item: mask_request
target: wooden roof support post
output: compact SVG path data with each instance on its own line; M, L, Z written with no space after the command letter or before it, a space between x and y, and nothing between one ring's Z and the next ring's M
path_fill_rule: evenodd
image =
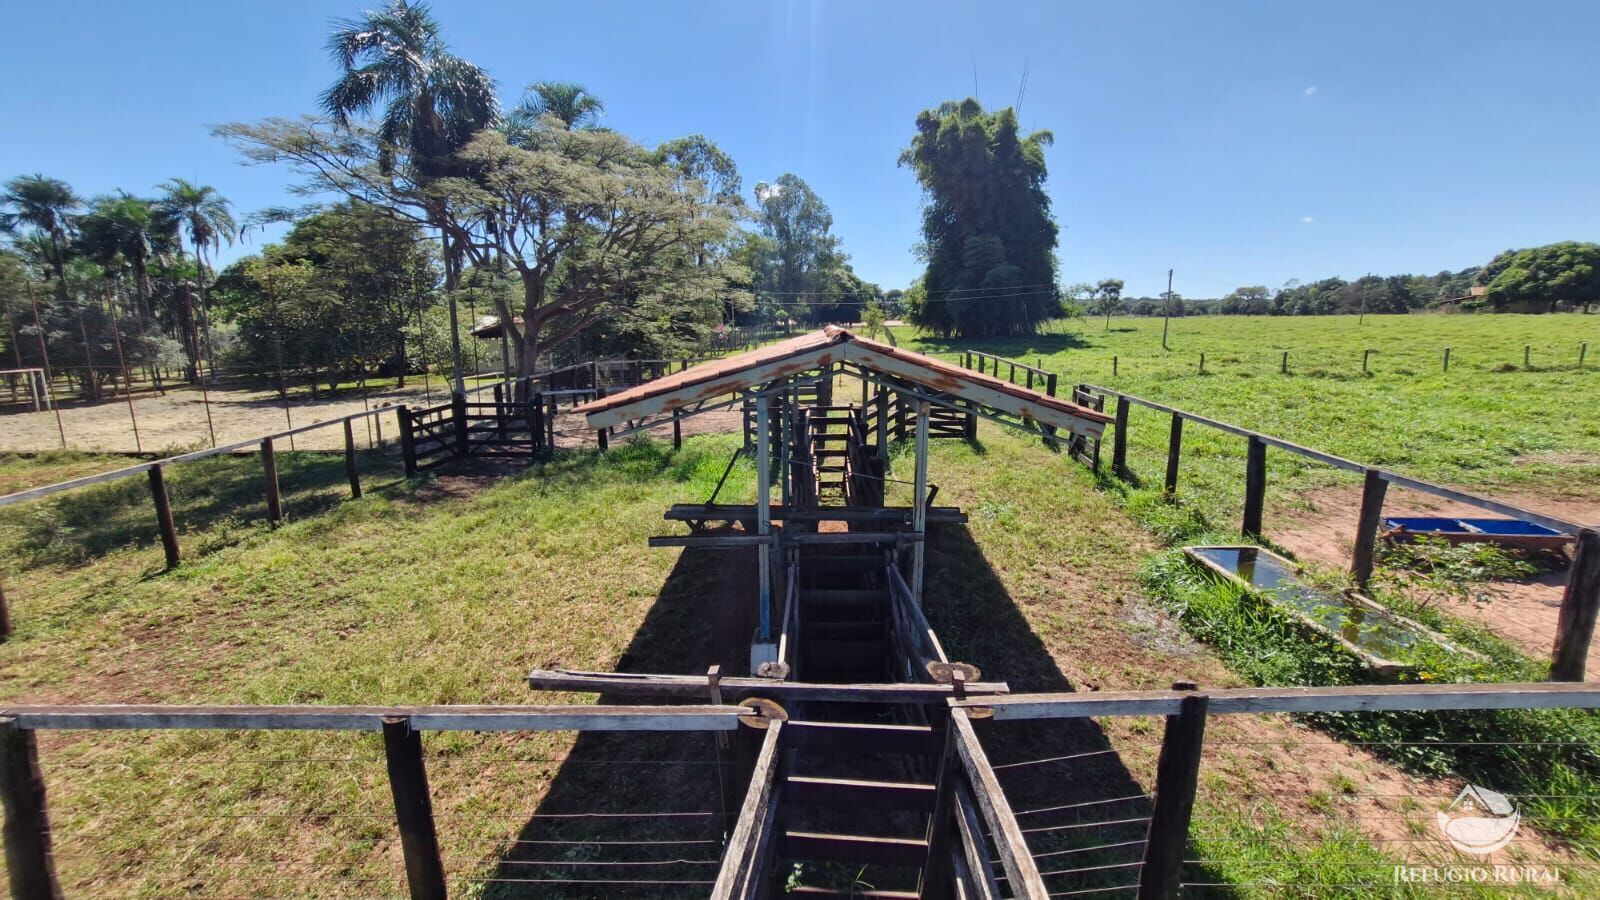
M766 870L765 858L771 845L779 794L774 790L779 759L779 747L783 725L782 721L769 721L738 818L728 842L711 896L715 900L756 897L763 894L763 879L771 876Z
M922 536L926 532L929 423L929 403L920 401L917 408L916 429L916 450L912 528L915 533ZM911 587L916 603L920 606L922 601L924 580L925 540L918 540L912 547L913 570Z
M770 413L770 399L765 393L757 395L756 403L757 533L766 538L771 532L771 456L769 423ZM759 639L768 642L772 634L770 609L772 590L770 564L770 542L764 541L758 547L759 589Z

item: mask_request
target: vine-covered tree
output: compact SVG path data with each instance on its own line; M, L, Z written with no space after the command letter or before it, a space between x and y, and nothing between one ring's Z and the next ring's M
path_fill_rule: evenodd
M915 135L899 161L913 170L926 195L922 227L927 265L924 281L928 296L919 309L917 324L940 335L979 336L1034 334L1039 324L1060 314L1061 307L1055 287L1057 229L1044 188L1046 176L1044 150L1053 140L1046 130L1021 137L1013 109L989 113L974 99L946 103L917 117Z

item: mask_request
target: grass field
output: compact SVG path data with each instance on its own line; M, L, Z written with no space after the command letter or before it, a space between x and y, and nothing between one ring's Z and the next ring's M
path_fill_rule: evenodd
M179 569L164 573L142 480L0 512L0 551L17 634L0 648L0 696L23 702L444 703L532 702L522 676L533 666L700 673L708 663L707 604L727 578L721 555L645 549L669 503L705 500L736 442L732 436L695 436L677 453L654 441L580 453L499 480L448 474L408 484L394 477L392 456L363 460L375 473L365 499L342 503L343 460L312 454L283 454L290 523L260 527L256 461L222 458L170 474L187 556ZM1236 514L1240 454L1193 433L1182 505L1157 505L1100 486L1079 464L985 422L977 446L936 441L930 470L941 500L970 512L969 528L936 530L930 542L928 611L949 652L1020 690L1163 688L1179 678L1217 687L1263 682L1263 647L1199 643L1184 630L1184 607L1145 585L1163 538L1139 527L1176 508L1187 536ZM378 741L370 736L195 733L104 735L65 732L41 737L64 883L79 894L392 895L402 884ZM1281 321L1344 352L1355 320L1192 320L1174 324L1174 341L1218 341L1251 328L1256 354L1206 360L1220 375L1156 369L1160 321L1082 322L1081 333L978 348L1033 358L1070 379L1102 382L1362 459L1390 446L1396 469L1478 487L1577 492L1599 446L1590 371L1495 372L1488 338L1471 351L1462 324L1507 322L1565 340L1597 318L1370 318L1364 328L1458 341L1449 383L1432 374L1277 375L1264 329ZM462 896L600 896L533 883L612 856L595 837L687 841L657 871L686 881L707 877L721 838L705 821L658 820L644 813L714 810L722 799L711 738L429 736L429 762L451 887ZM1228 717L1212 722L1193 841L1201 859L1191 878L1242 883L1233 894L1341 896L1372 896L1372 875L1400 862L1449 861L1417 838L1460 783L1284 717ZM1127 719L1062 729L995 730L986 736L997 764L1113 747L1119 753L1093 768L1005 768L1004 786L1019 809L1098 801L1148 792L1161 724ZM0 482L10 491L111 466L102 457L0 457ZM1165 446L1165 421L1134 418L1134 466L1154 478ZM1567 890L1590 895L1592 857L1531 842L1528 860L1568 862ZM1328 479L1322 470L1297 470L1274 455L1271 484L1281 500ZM1457 436L1492 427L1469 470L1449 464ZM601 831L551 817L593 811L641 814ZM1138 838L1138 825L1082 833L1083 846ZM753 471L739 465L723 499L753 497ZM527 841L565 841L560 859L525 856ZM1392 441L1373 432L1385 415L1405 434ZM1429 896L1424 887L1384 885L1387 896ZM1189 626L1210 642L1245 634ZM1583 777L1551 794L1593 794ZM1093 373L1119 354L1118 381ZM1077 847L1039 837L1036 852ZM1142 347L1152 371L1126 366ZM948 355L952 345L903 340ZM1259 356L1272 370L1241 374Z

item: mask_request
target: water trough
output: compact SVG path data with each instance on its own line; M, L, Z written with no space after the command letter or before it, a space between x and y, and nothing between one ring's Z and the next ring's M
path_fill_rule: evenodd
M1434 630L1392 611L1369 598L1354 592L1333 593L1310 585L1300 579L1298 567L1292 561L1266 548L1244 545L1185 546L1184 551L1190 559L1257 594L1315 631L1332 638L1379 676L1391 677L1416 670L1417 664L1405 661L1420 644L1434 644L1456 654L1482 659L1482 655L1453 644Z

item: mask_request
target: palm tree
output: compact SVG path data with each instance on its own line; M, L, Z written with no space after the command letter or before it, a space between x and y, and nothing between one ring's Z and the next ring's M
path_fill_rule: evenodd
M0 227L12 232L21 226L31 226L46 237L50 248L49 263L57 282L57 292L65 302L65 246L70 236L73 213L82 206L82 201L66 182L39 174L11 178L0 198L0 204L5 210L0 216Z
M339 124L347 126L351 115L363 113L386 101L379 123L379 138L391 147L406 150L422 177L447 173L451 156L479 131L497 122L499 112L492 79L481 69L448 52L437 22L426 5L393 0L381 10L367 10L361 18L339 21L327 45L344 74L322 94L321 105ZM387 171L393 166L393 154L389 151L382 161Z
M195 291L198 295L202 318L209 318L206 291L207 247L219 250L224 240L231 245L238 226L231 212L230 203L211 185L197 185L180 178L173 178L157 187L163 193L157 204L161 216L175 223L180 231L186 231L196 259ZM190 308L186 303L181 315L192 363L190 380L200 376L199 368L203 354L198 327ZM179 258L184 258L181 240L177 244Z
M522 126L530 125L545 116L559 121L567 130L583 130L596 128L598 121L604 112L604 102L581 85L569 82L545 82L532 83L526 90L523 98L509 117Z
M377 135L385 145L378 161L385 172L392 171L395 149L405 149L419 181L454 174L453 155L479 131L497 123L499 116L493 80L481 69L448 52L437 22L426 5L393 0L383 9L366 11L360 18L340 21L327 45L344 74L321 95L321 106L341 125L348 126L351 114L364 113L386 100ZM428 211L433 225L440 230L445 268L445 287L450 299L453 362L456 392L463 392L455 290L461 266L461 253L451 247L446 210L441 203Z
M147 323L153 317L153 287L149 272L150 264L163 244L169 244L176 239L177 221L161 214L152 201L120 192L116 195L98 198L92 203L89 211L79 219L79 242L85 254L103 265L109 274L124 263L132 271L139 313ZM153 381L158 391L162 387L158 368L152 364L150 368ZM145 352L150 349L146 340Z

